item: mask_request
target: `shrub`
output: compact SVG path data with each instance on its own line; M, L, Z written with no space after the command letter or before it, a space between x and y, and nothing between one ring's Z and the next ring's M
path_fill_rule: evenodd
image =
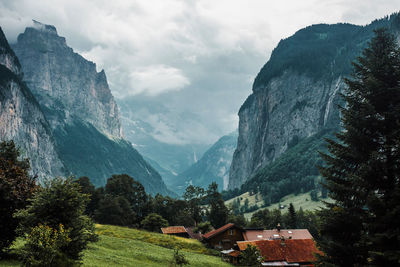
M180 266L180 267L184 265L189 265L189 262L184 255L185 254L181 254L179 248L175 248L177 249L174 249L174 253L171 261L169 266Z
M245 250L244 249L241 253L241 264L245 266L260 266L263 259L261 256L260 251L256 246L248 245Z
M148 215L142 220L141 224L143 228L149 231L156 232L160 232L160 228L168 226L168 222L163 217L158 214L154 213L152 213Z
M31 233L33 229L41 224L46 225L51 228L57 229L61 223L69 233L70 242L62 246L62 250L70 259L77 260L81 259L81 252L86 248L88 243L92 241L96 241L97 237L94 232L94 224L91 219L84 214L89 196L80 192L80 185L76 183L71 179L64 180L60 178L56 178L47 182L44 187L39 189L33 196L31 204L25 209L17 212L16 216L21 222L19 230L24 233Z
M71 260L62 250L63 247L67 247L71 241L68 229L67 231L61 223L58 228L59 229L52 228L46 225L39 224L38 226L34 227L30 233L26 238L26 242L21 253L24 266L71 266L75 265L75 261Z

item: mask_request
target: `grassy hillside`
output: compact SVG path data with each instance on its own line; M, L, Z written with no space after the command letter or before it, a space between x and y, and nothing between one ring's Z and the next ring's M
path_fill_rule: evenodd
M322 201L311 201L310 192L305 193L296 195L295 194L291 194L284 197L278 202L272 204L254 211L243 214L248 219L250 219L253 213L263 209L267 209L271 210L279 208L279 204L286 206L285 208L281 210L283 213L287 212L287 209L290 203L294 203L293 204L296 210L301 208L305 211L308 210L313 211L318 209L323 206ZM256 204L260 207L264 206L264 202L260 194L255 194L251 195L247 192L239 196L225 201L225 205L231 205L236 199L240 199L240 204L244 205L245 200L248 199L249 201L249 206L252 206ZM323 199L323 201L329 201L329 199Z
M100 239L97 243L92 243L84 253L83 266L94 266L98 267L105 266L133 266L137 267L168 266L168 262L172 257L175 247L180 247L182 252L190 262L190 266L222 266L233 266L221 261L219 257L213 256L215 252L207 249L197 240L161 235L163 234L152 233L140 230L114 226L104 225L96 225L96 231L99 235ZM0 261L0 266L19 266L19 261ZM20 246L22 244L17 244L16 247ZM17 247L14 251L17 253Z

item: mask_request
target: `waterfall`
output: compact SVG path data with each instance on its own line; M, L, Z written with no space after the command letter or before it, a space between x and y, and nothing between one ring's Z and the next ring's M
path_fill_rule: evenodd
M328 103L327 103L324 115L324 125L326 124L330 110L333 100L337 93L339 89L342 82L341 76L339 76L336 83L335 88L332 94L329 96Z

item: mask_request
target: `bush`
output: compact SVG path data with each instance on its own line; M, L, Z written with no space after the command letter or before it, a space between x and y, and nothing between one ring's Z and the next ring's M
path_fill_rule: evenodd
M67 231L61 223L57 230L46 225L39 224L38 226L34 227L29 235L27 236L26 241L21 253L24 266L71 266L75 265L75 261L71 260L62 250L63 247L67 247L71 241L68 229Z
M141 222L142 227L147 230L149 231L156 232L160 232L160 230L163 226L164 227L168 226L168 222L163 217L158 214L154 213L150 213L152 214L147 215Z
M241 259L240 261L242 265L247 266L260 266L263 259L261 256L260 251L256 246L248 245L245 250L242 251L240 257L241 255Z
M189 265L189 262L184 255L185 254L181 254L179 249L177 247L175 250L174 248L174 253L171 261L169 266L173 267L178 266Z
M35 227L42 225L46 225L51 228L57 229L61 223L68 232L71 240L68 244L64 244L61 248L67 257L73 260L79 260L81 257L81 252L86 248L88 243L97 240L97 236L94 232L94 224L91 219L84 214L86 208L86 204L89 200L88 195L80 193L80 185L76 183L71 179L64 180L60 178L56 178L53 180L46 182L45 187L39 189L34 195L31 203L26 209L18 211L15 216L21 221L19 231L25 233L31 233Z

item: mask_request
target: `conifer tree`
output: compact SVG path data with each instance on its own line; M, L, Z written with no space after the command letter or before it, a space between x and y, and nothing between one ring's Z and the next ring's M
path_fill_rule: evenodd
M400 55L394 36L384 29L378 29L367 47L354 65L354 70L351 79L346 80L348 87L343 96L347 105L341 108L343 130L336 135L338 140L327 140L329 153L321 154L326 164L320 171L326 180L326 186L334 203L326 203L326 207L321 213L321 240L318 244L325 254L321 259L321 265L348 266L395 266L400 264L400 241L399 237L400 199Z
M297 217L295 209L292 203L291 202L288 209L289 223L288 221L289 225L288 226L292 229L296 229L297 227Z
M228 219L229 211L225 205L221 195L218 191L218 186L214 181L213 183L209 185L207 192L208 204L209 202L210 210L208 216L210 223L214 226L212 227L218 228L226 224Z

